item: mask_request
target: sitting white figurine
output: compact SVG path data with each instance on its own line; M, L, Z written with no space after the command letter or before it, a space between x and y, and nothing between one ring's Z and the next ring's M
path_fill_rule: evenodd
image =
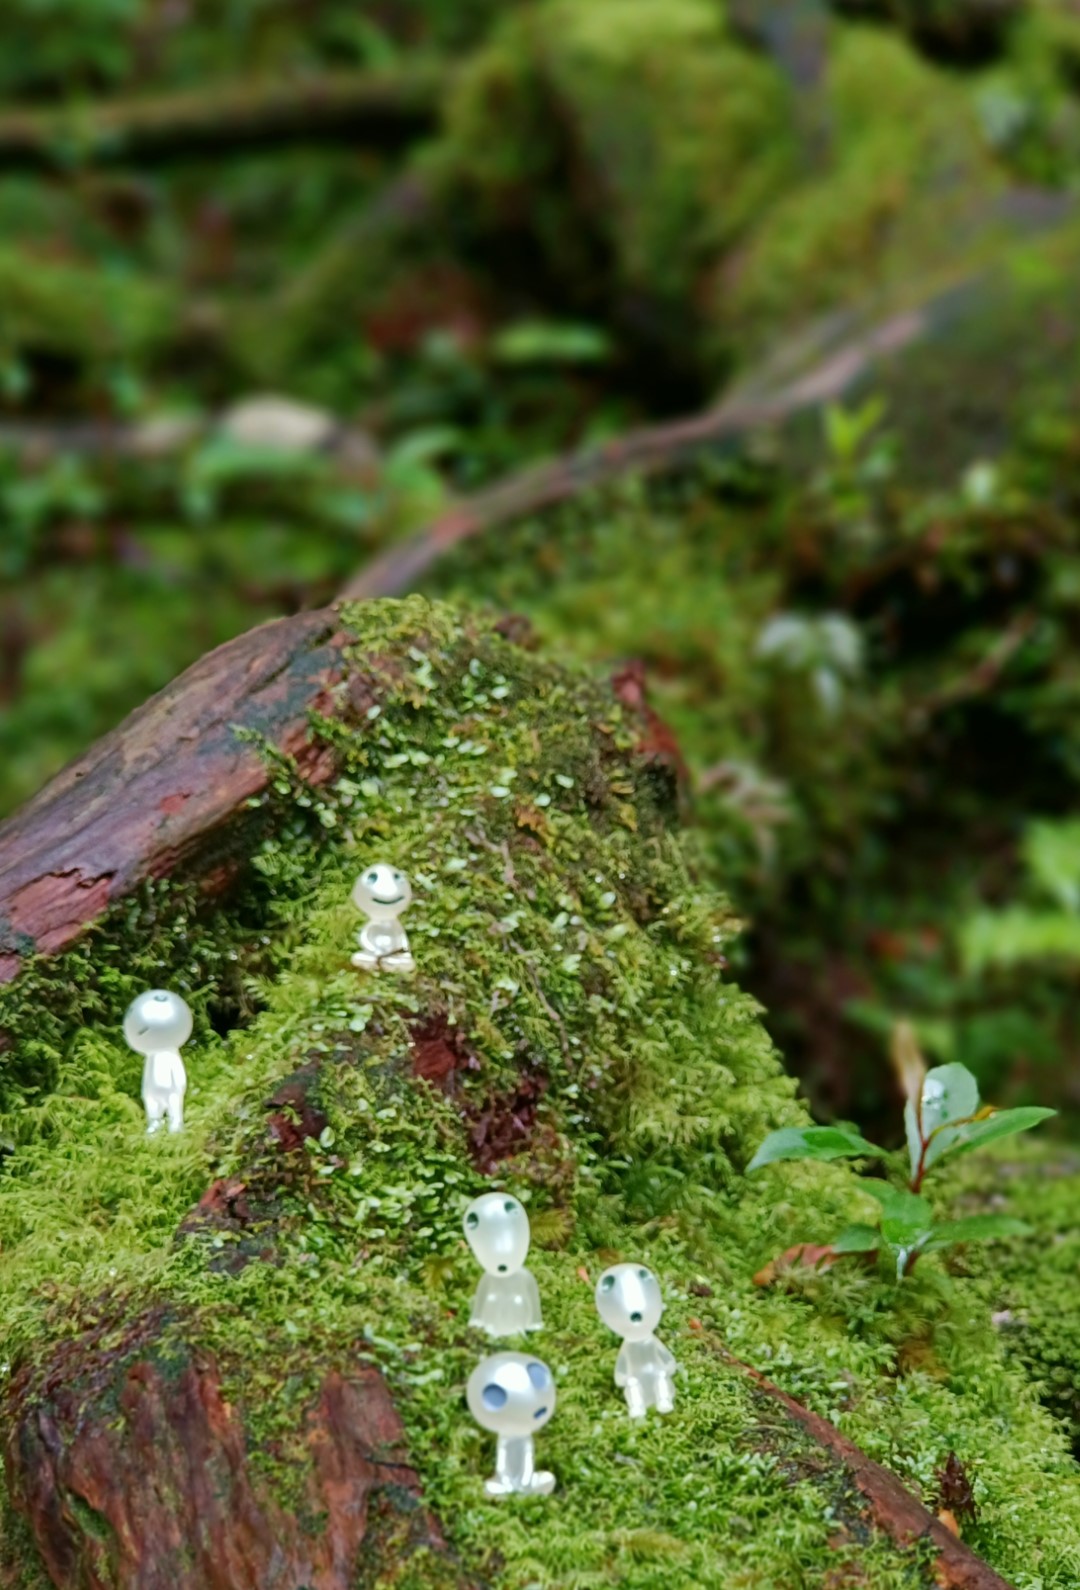
M357 879L351 894L352 901L369 919L359 934L360 949L351 958L353 966L366 970L385 969L400 972L410 972L416 969L405 932L398 919L412 901L412 890L407 877L388 863L383 862L370 865Z
M473 1254L484 1270L472 1302L470 1323L495 1337L511 1336L543 1328L539 1290L534 1277L524 1266L530 1244L530 1230L527 1214L519 1201L507 1194L492 1192L479 1197L470 1204L464 1216L465 1235Z
M167 1115L170 1132L179 1132L183 1126L183 1104L187 1078L179 1047L190 1037L192 1029L192 1013L183 998L171 991L151 990L141 994L132 1002L124 1017L124 1034L129 1047L145 1056L142 1084L142 1094L147 1116L147 1130L150 1135L159 1130Z
M556 1398L554 1379L549 1368L536 1358L518 1352L499 1352L482 1361L469 1378L466 1397L472 1416L481 1427L497 1435L495 1475L484 1483L489 1496L502 1497L514 1494L549 1495L556 1485L553 1473L534 1469L533 1434L551 1420Z
M595 1293L597 1309L604 1322L624 1339L616 1360L614 1377L616 1385L624 1390L631 1418L643 1418L651 1406L662 1414L670 1413L674 1406L674 1376L677 1366L675 1358L653 1333L663 1313L663 1302L658 1281L651 1271L640 1265L625 1263L610 1267L600 1278Z

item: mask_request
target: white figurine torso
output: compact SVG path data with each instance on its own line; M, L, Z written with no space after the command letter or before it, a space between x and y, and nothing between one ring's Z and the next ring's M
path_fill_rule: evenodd
M616 1359L614 1379L617 1386L624 1389L631 1414L638 1414L653 1406L664 1412L670 1411L673 1399L672 1378L678 1366L674 1356L655 1335L642 1340L634 1341L624 1340Z
M162 1092L184 1092L186 1088L186 1072L180 1052L176 1050L161 1050L145 1056L143 1074L143 1096L149 1091Z
M486 1273L482 1276L473 1299L469 1324L485 1330L492 1336L510 1336L544 1328L538 1286L530 1271L522 1269L505 1276Z

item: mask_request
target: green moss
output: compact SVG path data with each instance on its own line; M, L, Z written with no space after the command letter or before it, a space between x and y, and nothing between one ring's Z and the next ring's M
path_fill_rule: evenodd
M944 273L973 269L1005 231L995 206L1003 185L979 126L974 100L966 85L917 57L902 39L871 28L838 29L830 50L820 113L829 133L826 163L772 207L732 269L717 282L716 309L723 335L730 325L745 353L758 350L784 327L796 325L829 308L857 306L875 295L901 294Z
M786 88L773 66L729 40L718 8L705 0L605 0L587 7L551 0L512 20L469 65L450 111L447 154L455 179L489 219L526 218L571 280L590 262L581 235L608 260L617 290L674 306L692 290L699 271L757 218L796 160Z
M289 951L249 1027L190 1046L189 1128L177 1141L143 1137L132 1063L110 1013L82 1013L85 1031L70 1032L54 1108L24 1121L0 1179L0 1339L7 1364L32 1376L85 1327L107 1292L117 1319L165 1306L180 1337L217 1357L261 1473L285 1506L298 1502L297 1428L327 1369L378 1362L400 1405L427 1497L466 1568L500 1586L828 1586L846 1564L879 1590L930 1584L927 1565L873 1532L847 1482L716 1350L717 1338L820 1411L926 1495L949 1448L974 1462L982 1514L971 1541L1023 1590L1067 1590L1079 1573L1080 1478L1060 1431L1001 1348L980 1289L928 1263L903 1289L872 1273L833 1271L792 1293L756 1290L753 1272L792 1239L823 1240L859 1207L847 1170L792 1165L746 1181L741 1170L767 1128L802 1116L751 1000L720 975L717 958L734 929L726 904L695 877L674 824L670 790L634 749L638 728L602 686L508 643L485 625L413 599L345 611L364 667L381 657L380 710L360 736L329 726L345 761L312 846L294 855L287 828L274 828L258 861L268 878L282 878ZM485 1182L472 1160L485 1143L544 1235L533 1256L548 1325L538 1345L558 1377L559 1409L541 1444L561 1484L556 1503L494 1509L481 1498L492 1445L464 1416L460 1388L484 1346L465 1324L475 1268L460 1236L460 1208ZM668 1306L662 1333L683 1366L674 1418L631 1427L610 1379L616 1343L598 1326L590 1285L612 1254L641 1257L661 1274ZM417 887L407 924L418 967L415 978L359 978L347 961L357 921L346 894L363 858L393 853ZM212 1178L240 1173L271 1222L276 1262L221 1266L243 1233L206 1224L176 1246L175 1229ZM267 1130L267 1096L303 1064L326 1128L288 1155ZM440 1091L413 1075L414 1037L433 1023L461 1062ZM535 1081L529 1130L482 1137L525 1078ZM422 1555L386 1568L383 1584L437 1585L447 1570Z

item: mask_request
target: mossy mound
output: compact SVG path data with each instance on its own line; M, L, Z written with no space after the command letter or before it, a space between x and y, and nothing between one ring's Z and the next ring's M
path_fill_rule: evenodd
M93 1339L99 1371L81 1414L125 1420L107 1388L138 1349L164 1383L186 1352L215 1360L228 1407L239 1409L251 1458L287 1513L304 1497L298 1428L329 1374L377 1364L403 1413L412 1455L457 1564L413 1541L369 1549L362 1582L426 1587L464 1574L497 1586L829 1586L845 1571L881 1590L933 1583L930 1563L875 1532L843 1473L789 1426L715 1347L719 1340L827 1417L929 1499L950 1449L972 1468L980 1514L969 1541L1023 1590L1066 1590L1080 1575L1080 1477L1059 1427L1002 1348L980 1289L928 1263L902 1288L875 1272L839 1269L783 1291L755 1289L754 1271L794 1240L827 1240L862 1204L846 1170L787 1166L747 1181L743 1167L767 1128L802 1117L753 1002L723 976L723 954L735 927L724 901L699 882L675 820L670 772L640 740L641 725L604 685L558 666L449 609L414 599L345 610L374 700L360 733L321 723L342 756L337 784L316 794L283 778L268 807L269 833L253 861L277 902L267 919L281 970L248 991L259 1015L222 1036L201 1020L189 1052L189 1128L179 1140L144 1139L135 1059L120 1041L117 1019L135 981L120 968L138 919L118 910L98 930L119 969L56 1038L58 1075L47 1100L4 1118L13 1143L0 1178L0 1318L7 1422L55 1396L49 1368ZM465 1416L461 1386L485 1345L465 1324L475 1269L460 1237L460 1209L487 1182L512 1188L529 1206L547 1329L532 1342L558 1376L559 1411L541 1439L560 1486L554 1501L498 1509L481 1499L491 1446ZM683 1366L674 1418L631 1427L610 1379L615 1347L594 1314L591 1284L612 1255L643 1258L660 1274L668 1305L662 1333ZM347 963L357 919L346 897L360 863L390 854L412 875L417 898L406 922L419 969L413 978L360 977ZM45 1582L25 1529L6 1514L0 1534L0 1582L36 1589ZM157 980L180 987L204 1013L213 990L193 974L183 939L162 937ZM0 999L18 1059L30 1056L36 1017L14 984ZM111 1560L109 1531L82 1499L67 1526ZM137 1319L158 1322L149 1347L124 1336Z

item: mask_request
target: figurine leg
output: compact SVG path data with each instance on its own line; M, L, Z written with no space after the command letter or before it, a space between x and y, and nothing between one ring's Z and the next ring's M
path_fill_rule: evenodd
M143 1093L143 1101L147 1116L147 1135L154 1135L163 1125L166 1112L166 1102L159 1093L148 1091Z
M549 1471L535 1471L529 1490L529 1494L548 1495L552 1493L555 1487L555 1476Z
M655 1399L655 1405L659 1414L670 1414L674 1408L674 1388L672 1378L666 1374L660 1374L656 1376Z
M175 1133L182 1131L183 1127L183 1105L184 1095L177 1091L173 1091L168 1094L167 1109L170 1132Z
M409 951L401 950L381 956L378 962L379 968L401 973L413 972L415 968L415 960Z
M484 1485L486 1494L495 1498L500 1498L513 1494L514 1487L498 1476L485 1480Z
M632 1379L627 1382L625 1389L625 1396L630 1417L636 1419L646 1417L647 1406L642 1388L639 1381Z

